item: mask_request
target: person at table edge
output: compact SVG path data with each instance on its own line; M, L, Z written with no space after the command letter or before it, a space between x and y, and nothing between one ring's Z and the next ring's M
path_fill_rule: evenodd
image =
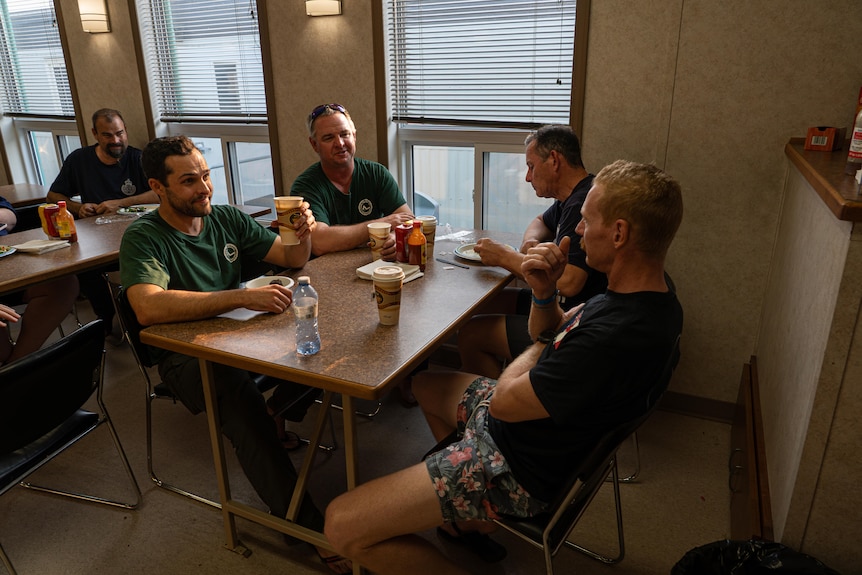
M120 248L120 276L130 304L141 325L200 320L240 308L272 313L285 313L292 301L292 290L277 283L256 288L239 289L243 256L291 269L303 266L311 254L311 236L317 223L306 201L295 224L299 245L284 245L279 235L257 223L254 219L233 206L211 205L212 189L209 169L201 152L184 135L153 140L143 150L143 162L150 186L161 200L159 209L140 217L125 231ZM273 515L284 518L298 476L277 435L263 398L247 371L214 364L215 381L222 431L232 443L245 474ZM161 377L192 413L204 412L205 404L198 358L153 348ZM306 493L297 516L297 523L320 532L324 518ZM320 547L316 553L335 573L349 573L350 563Z
M575 230L580 220L580 210L594 178L583 166L579 139L571 127L562 125L545 125L525 139L526 179L533 187L538 197L553 198L553 204L530 222L525 231L520 249L516 252L506 245L488 238L478 240L475 250L486 265L500 266L522 279L521 263L528 249L542 242L553 241L558 244L564 236L572 237L566 268L557 285L561 307L565 311L597 294L604 292L607 286L607 276L589 266ZM530 289L512 287L504 290L458 331L458 345L462 370L494 378L499 377L502 366L501 358L507 363L532 344L527 328L527 319L530 309Z
M390 172L381 164L356 157L356 127L347 109L339 104L325 104L316 107L307 117L308 141L320 158L296 178L291 187L291 195L304 197L315 214L317 225L312 242L312 251L315 256L337 251L350 250L368 243L367 224L374 221L389 222L393 228L414 217ZM393 261L395 256L394 230L382 249L383 259Z
M618 161L599 171L584 203L578 228L590 265L608 275L608 291L564 313L555 298L557 283L567 265L570 236L559 243L541 243L529 249L520 267L533 295L528 330L537 341L507 367L498 380L461 372L423 372L413 385L434 437L440 441L457 428L460 439L412 467L369 482L337 497L327 508L325 533L337 551L376 573L457 574L469 572L416 533L438 525L448 539L457 536L456 530L490 532L495 526L490 520L502 514L526 517L541 512L557 496L574 467L610 429L645 413L648 395L662 373L682 328L683 310L664 278L664 259L683 215L680 185L654 166Z
M78 219L116 212L119 208L140 204L158 204L158 196L150 188L141 165L141 150L128 145L128 137L124 121L119 111L103 107L92 114L92 131L97 144L80 148L70 153L65 160L57 177L51 185L47 197L48 202L66 201L67 207ZM80 203L72 199L75 195L81 198Z
M78 294L78 279L73 275L67 275L29 286L20 292L0 296L0 328L7 328L9 323L22 322L17 340L13 342L4 329L0 331L0 365L12 362L38 350L69 313ZM6 224L5 228L0 230L0 244L4 243L4 236L13 231L17 221L17 215L11 203L0 195L0 224ZM23 314L19 314L12 306L26 304Z
M66 201L67 209L78 219L113 213L120 208L137 204L158 203L158 197L150 188L141 165L141 150L128 145L128 138L124 121L120 112L110 108L101 108L92 114L92 131L97 144L80 148L70 153L65 160L57 177L51 185L47 197L48 202ZM113 329L114 308L110 293L103 278L103 273L117 270L115 263L78 274L80 290L88 299L96 315L103 320L106 336L111 336ZM75 195L80 197L80 203L72 199Z
M375 221L386 222L391 225L390 237L384 244L381 252L383 261L395 261L394 227L414 218L394 178L384 165L356 157L356 127L345 106L335 103L320 105L314 108L307 118L308 140L320 159L296 178L291 187L291 195L304 197L310 204L318 224L312 242L313 256L352 249L368 244L368 223ZM416 401L411 390L411 375L396 386L401 402L406 407L416 406Z

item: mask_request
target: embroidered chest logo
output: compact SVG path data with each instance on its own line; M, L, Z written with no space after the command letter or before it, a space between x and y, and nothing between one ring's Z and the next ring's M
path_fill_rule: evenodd
M558 349L561 342L570 331L578 326L583 313L584 304L583 303L575 309L577 310L572 318L563 330L556 335L553 341L554 349Z
M231 243L228 243L224 245L223 254L227 261L232 263L236 261L239 255L239 251L235 245Z
M136 187L130 179L126 179L121 188L121 192L126 196L133 196L136 192Z
M363 216L367 216L372 213L373 207L371 200L367 199L362 199L358 206L359 213Z

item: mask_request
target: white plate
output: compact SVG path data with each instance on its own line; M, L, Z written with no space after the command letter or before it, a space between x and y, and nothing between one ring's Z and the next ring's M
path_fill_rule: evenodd
M8 246L4 246L0 245L0 258L10 255L16 252L18 250L14 247Z
M142 215L149 212L153 211L159 207L159 204L142 204L126 207L122 207L117 210L117 213L125 215Z
M469 243L460 245L454 249L454 254L464 259L472 261L481 262L481 256L475 252L476 243Z
M292 278L285 276L263 276L250 280L246 284L246 288L256 288L275 283L280 284L288 288L292 288L294 284L294 280Z

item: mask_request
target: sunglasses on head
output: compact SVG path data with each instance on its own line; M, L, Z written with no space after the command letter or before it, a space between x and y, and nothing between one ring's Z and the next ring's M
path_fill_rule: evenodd
M318 106L312 110L309 116L309 121L312 122L315 120L328 109L336 111L345 114L347 113L346 109L341 105L336 103L326 104Z

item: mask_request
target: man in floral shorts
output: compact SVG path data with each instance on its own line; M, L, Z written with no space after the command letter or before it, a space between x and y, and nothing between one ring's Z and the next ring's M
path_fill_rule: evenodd
M536 342L510 363L497 380L460 372L425 372L414 380L414 389L432 432L438 441L458 430L458 440L416 465L365 484L336 498L326 510L325 533L336 551L376 573L461 574L468 571L442 554L432 543L414 533L434 527L447 539L467 536L465 544L488 546L474 535L493 531L492 519L502 514L525 517L544 510L561 490L565 479L607 431L644 413L647 395L661 373L682 328L682 308L664 279L665 256L683 216L680 185L655 166L618 161L599 171L581 210L582 219L577 228L589 266L608 275L608 291L564 313L556 301L556 283L565 268L571 238L530 248L522 263L523 277L533 292L528 331Z

